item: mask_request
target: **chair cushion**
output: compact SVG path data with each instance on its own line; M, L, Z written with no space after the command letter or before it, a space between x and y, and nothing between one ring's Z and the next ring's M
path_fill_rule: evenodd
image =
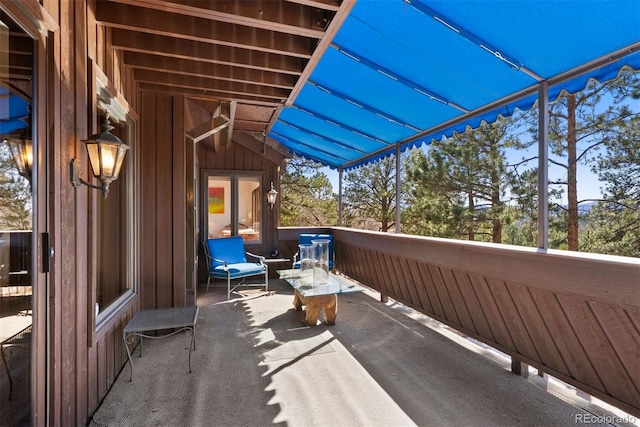
M208 238L207 243L210 254L212 258L223 260L229 264L246 263L247 261L244 248L244 242L241 236L232 236L234 237L209 239ZM214 260L212 262L211 269L223 264Z
M258 263L249 263L246 262L242 263L236 263L227 265L228 272L231 278L241 277L255 275L264 273L266 266ZM209 273L211 276L223 278L227 278L227 273L222 265L218 265L218 266L210 270Z

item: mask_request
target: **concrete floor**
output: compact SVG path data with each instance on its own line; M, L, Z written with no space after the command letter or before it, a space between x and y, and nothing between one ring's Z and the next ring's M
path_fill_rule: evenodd
M245 290L226 301L226 287L214 287L198 296L199 313L196 334L196 349L192 354L192 374L188 373L189 336L181 333L162 340L145 340L143 357L133 356L134 379L130 383L128 363L91 421L91 426L365 426L573 426L577 424L606 425L626 423L591 423L600 420L579 406L592 410L588 401L575 398L573 404L564 401L524 378L510 373L500 355L486 348L474 346L435 321L418 321L415 313L398 304L378 302L376 293L368 292L339 295L337 325L303 326L304 313L293 310L293 290L282 280L272 280L269 287L275 291L267 297L262 290Z

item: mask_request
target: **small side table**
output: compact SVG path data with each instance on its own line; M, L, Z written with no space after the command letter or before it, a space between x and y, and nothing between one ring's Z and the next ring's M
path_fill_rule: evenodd
M137 312L123 330L123 338L127 353L130 365L130 381L132 381L133 371L133 367L131 355L128 344L133 342L133 336L138 336L141 338L140 343L140 358L142 355L142 338L151 338L156 339L168 337L182 331L191 331L191 341L189 349L189 373L191 373L191 351L195 349L195 330L197 319L197 315L199 310L198 306L191 306L187 307L179 307L143 310ZM146 335L145 332L155 331L165 329L177 329L168 334L160 336L154 336Z
M273 264L288 263L292 261L288 258L265 258L263 262L269 266L269 265ZM270 274L270 278L276 278L278 277L275 271L271 270L269 276Z

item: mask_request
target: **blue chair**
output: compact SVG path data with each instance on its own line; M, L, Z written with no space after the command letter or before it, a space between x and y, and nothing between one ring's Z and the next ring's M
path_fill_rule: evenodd
M312 240L329 240L329 270L332 271L334 267L334 236L330 234L318 234L304 233L299 235L299 244L312 244ZM294 254L292 268L295 269L300 269L300 260L298 260L299 253L297 252Z
M207 258L208 266L208 273L207 292L212 278L227 279L228 299L230 299L230 293L240 286L264 286L266 292L268 289L268 272L267 265L264 263L265 257L246 252L244 248L244 242L241 236L232 236L234 237L208 239L204 245L204 251ZM245 283L244 278L264 274L264 284L249 284ZM232 288L231 283L231 279L243 279ZM259 262L247 262L247 256L256 258Z

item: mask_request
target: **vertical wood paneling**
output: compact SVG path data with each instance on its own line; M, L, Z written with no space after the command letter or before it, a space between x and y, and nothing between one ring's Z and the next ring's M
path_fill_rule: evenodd
M88 413L92 412L99 405L101 395L98 388L98 357L99 355L97 345L97 343L88 348L88 364L87 369L88 373L87 386L87 397Z
M171 307L173 303L173 249L172 232L174 224L172 213L172 159L173 133L172 129L173 117L173 98L168 96L156 96L156 140L154 140L156 161L156 201L154 214L156 218L156 268L157 272L155 285L156 299L154 307Z
M186 145L184 129L184 111L185 99L181 96L176 96L173 101L172 168L172 211L173 223L172 248L173 254L172 259L173 281L173 306L182 306L186 305L187 251L187 225L186 206L187 202L186 183L191 180L186 173Z
M104 339L97 342L97 350L98 354L97 363L97 370L96 374L97 378L98 394L100 396L106 395L108 388L106 360L106 344Z
M155 308L156 294L156 284L157 272L156 267L157 263L156 254L156 182L155 178L156 172L155 152L156 130L155 98L153 94L143 93L141 105L141 139L140 143L141 191L142 189L140 212L143 219L141 223L141 235L140 248L141 262L140 271L142 279L140 292L142 297L141 304L141 309Z

